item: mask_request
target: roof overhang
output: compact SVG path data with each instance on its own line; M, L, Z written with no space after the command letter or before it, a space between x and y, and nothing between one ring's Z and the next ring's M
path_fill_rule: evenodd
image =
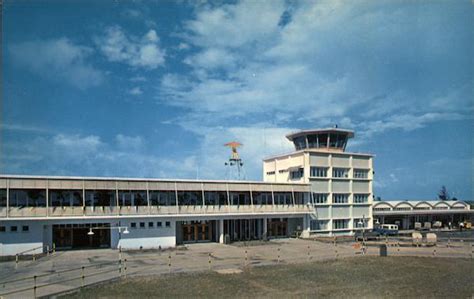
M323 129L302 130L285 135L287 139L291 141L295 138L306 135L317 134L323 134L336 133L334 134L341 133L346 134L348 138L353 138L354 136L354 131L350 130L335 128L327 128Z

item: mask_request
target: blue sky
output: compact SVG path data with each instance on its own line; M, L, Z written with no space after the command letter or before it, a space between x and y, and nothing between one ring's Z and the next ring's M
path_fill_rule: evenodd
M326 127L336 125L356 131L356 136L348 146L348 151L375 153L375 194L385 199L434 199L441 186L445 185L450 193L460 199L473 198L473 18L473 6L469 1L220 1L211 3L192 1L6 1L3 8L3 79L1 125L0 172L15 174L113 176L225 179L224 163L229 154L223 143L237 139L245 145L241 150L248 179L261 180L262 157L290 151L292 147L283 136L296 129Z

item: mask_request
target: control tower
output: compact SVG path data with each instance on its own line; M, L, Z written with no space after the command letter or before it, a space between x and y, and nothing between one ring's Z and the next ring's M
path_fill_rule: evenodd
M354 132L350 130L347 130L335 128L329 128L331 129L305 130L296 132L286 135L286 138L293 142L296 150L312 149L320 151L333 152L343 152L345 151L348 140L349 139L354 137Z
M265 182L298 182L311 184L312 203L315 211L310 220L311 232L323 235L343 235L352 234L358 230L369 229L373 226L371 205L373 201L373 155L363 153L355 153L346 151L349 139L354 137L354 131L336 128L302 130L288 134L286 138L294 143L295 151L289 153L266 158L263 162L263 177Z

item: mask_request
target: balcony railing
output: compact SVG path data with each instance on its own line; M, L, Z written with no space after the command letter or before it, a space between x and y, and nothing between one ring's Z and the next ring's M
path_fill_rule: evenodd
M8 207L0 207L0 218L44 217L64 217L87 216L150 215L169 215L192 214L200 215L211 214L236 214L240 213L244 214L255 213L289 213L293 212L304 213L309 213L314 210L308 205L256 205L233 205L181 206L93 206L85 206L45 207Z

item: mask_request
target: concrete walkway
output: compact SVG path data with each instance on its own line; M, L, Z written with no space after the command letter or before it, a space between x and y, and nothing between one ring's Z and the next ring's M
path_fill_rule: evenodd
M14 262L8 262L0 263L0 297L3 293L7 298L21 297L46 296L70 290L86 285L132 276L140 276L209 270L223 272L254 266L293 263L303 263L307 262L361 256L361 249L353 242L346 242L338 244L298 239L280 239L253 246L225 245L213 243L206 243L187 245L176 250L162 251L144 251L122 252L110 249L71 251L58 252L53 255L41 258L35 261L20 261L17 267ZM400 255L442 257L455 257L472 258L472 249L470 243L450 244L450 248L443 246L434 247L388 246L388 255ZM379 247L368 247L368 255L379 255ZM33 289L36 276L36 294ZM8 293L23 290L22 292Z

